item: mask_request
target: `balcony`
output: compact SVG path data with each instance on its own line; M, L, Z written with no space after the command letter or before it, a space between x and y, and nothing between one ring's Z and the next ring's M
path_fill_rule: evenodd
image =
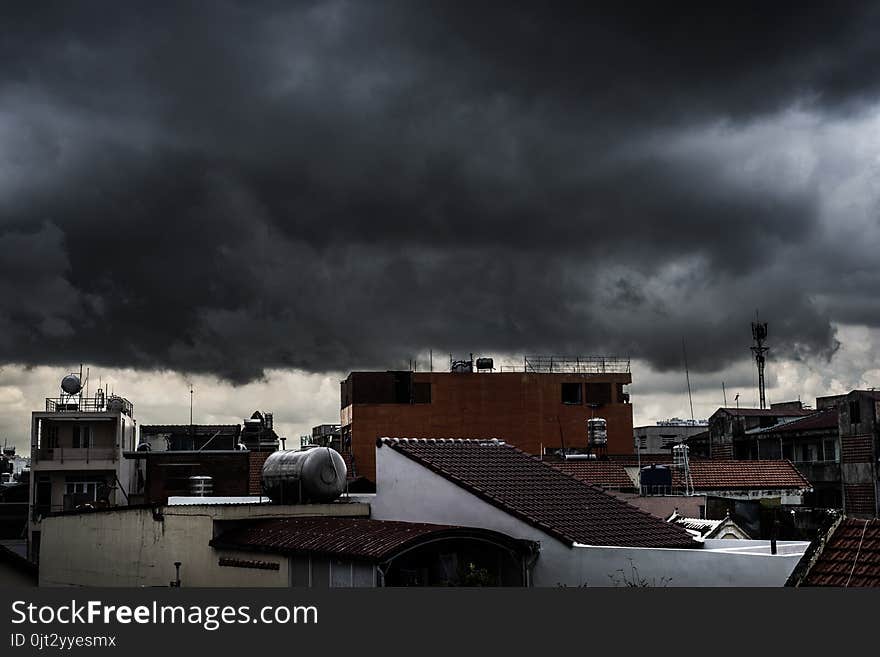
M841 481L841 475L840 464L833 461L815 461L809 462L795 461L794 465L806 478L815 483L836 483Z
M34 451L35 462L49 461L55 463L75 462L78 463L89 463L93 461L99 461L104 462L117 460L117 448L109 447L71 448L67 447L57 447L55 448L39 448Z

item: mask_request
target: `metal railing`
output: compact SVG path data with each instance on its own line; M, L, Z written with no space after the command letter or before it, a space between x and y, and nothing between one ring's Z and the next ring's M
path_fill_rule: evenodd
M46 398L46 412L59 413L69 412L74 413L88 413L113 412L120 410L129 417L133 417L133 404L125 398L119 397L102 398L98 397L85 397L79 398L75 397L65 398Z
M630 373L630 358L614 356L588 356L574 357L552 356L524 356L523 371L541 373L575 373L596 374L619 373Z
M46 461L56 461L62 463L66 461L72 461L89 463L91 461L117 461L117 450L113 447L94 447L80 448L58 447L52 448L42 447L35 450L34 453L37 462Z

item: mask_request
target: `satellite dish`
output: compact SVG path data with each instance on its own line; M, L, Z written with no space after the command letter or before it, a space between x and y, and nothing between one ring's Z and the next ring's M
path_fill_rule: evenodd
M82 385L79 375L71 373L63 378L61 384L61 388L67 395L74 395L78 393L82 390Z

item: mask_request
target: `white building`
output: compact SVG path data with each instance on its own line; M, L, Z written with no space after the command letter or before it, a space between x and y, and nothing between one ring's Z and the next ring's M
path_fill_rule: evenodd
M136 449L138 439L132 403L119 396L105 396L100 389L94 397L87 397L69 385L58 398L46 398L45 410L32 412L31 425L31 471L29 495L28 555L33 561L39 558L42 517L50 513L82 508L127 505L129 493L134 488L135 462L123 458L123 452Z
M532 572L535 586L607 586L636 584L662 586L782 586L806 549L807 542L779 542L777 554L773 555L768 541L730 540L698 540L680 527L650 515L573 478L512 447L496 441L470 440L402 440L385 438L377 446L377 493L369 498L373 518L481 527L540 544L540 551Z

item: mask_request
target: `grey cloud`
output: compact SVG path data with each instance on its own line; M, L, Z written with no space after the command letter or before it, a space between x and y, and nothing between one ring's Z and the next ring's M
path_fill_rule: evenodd
M398 363L425 349L626 353L666 370L678 367L683 335L695 370L711 372L741 357L755 307L770 321L780 355L802 358L834 352L833 321L849 317L880 324L880 317L819 303L835 253L803 266L800 254L816 250L825 220L820 192L811 183L791 185L772 167L754 173L735 163L749 153L706 140L702 150L675 149L683 135L700 135L714 126L736 133L794 106L834 121L857 115L878 98L876 11L855 7L793 12L782 5L683 10L677 15L653 8L544 11L533 4L487 3L468 9L403 2L223 3L206 12L196 3L164 8L144 3L119 12L68 3L11 15L1 44L0 146L0 171L8 172L0 207L0 266L6 285L0 308L0 361L39 364L81 359L99 364L213 373L243 383L276 366L322 371ZM871 291L856 281L848 292L856 308Z

